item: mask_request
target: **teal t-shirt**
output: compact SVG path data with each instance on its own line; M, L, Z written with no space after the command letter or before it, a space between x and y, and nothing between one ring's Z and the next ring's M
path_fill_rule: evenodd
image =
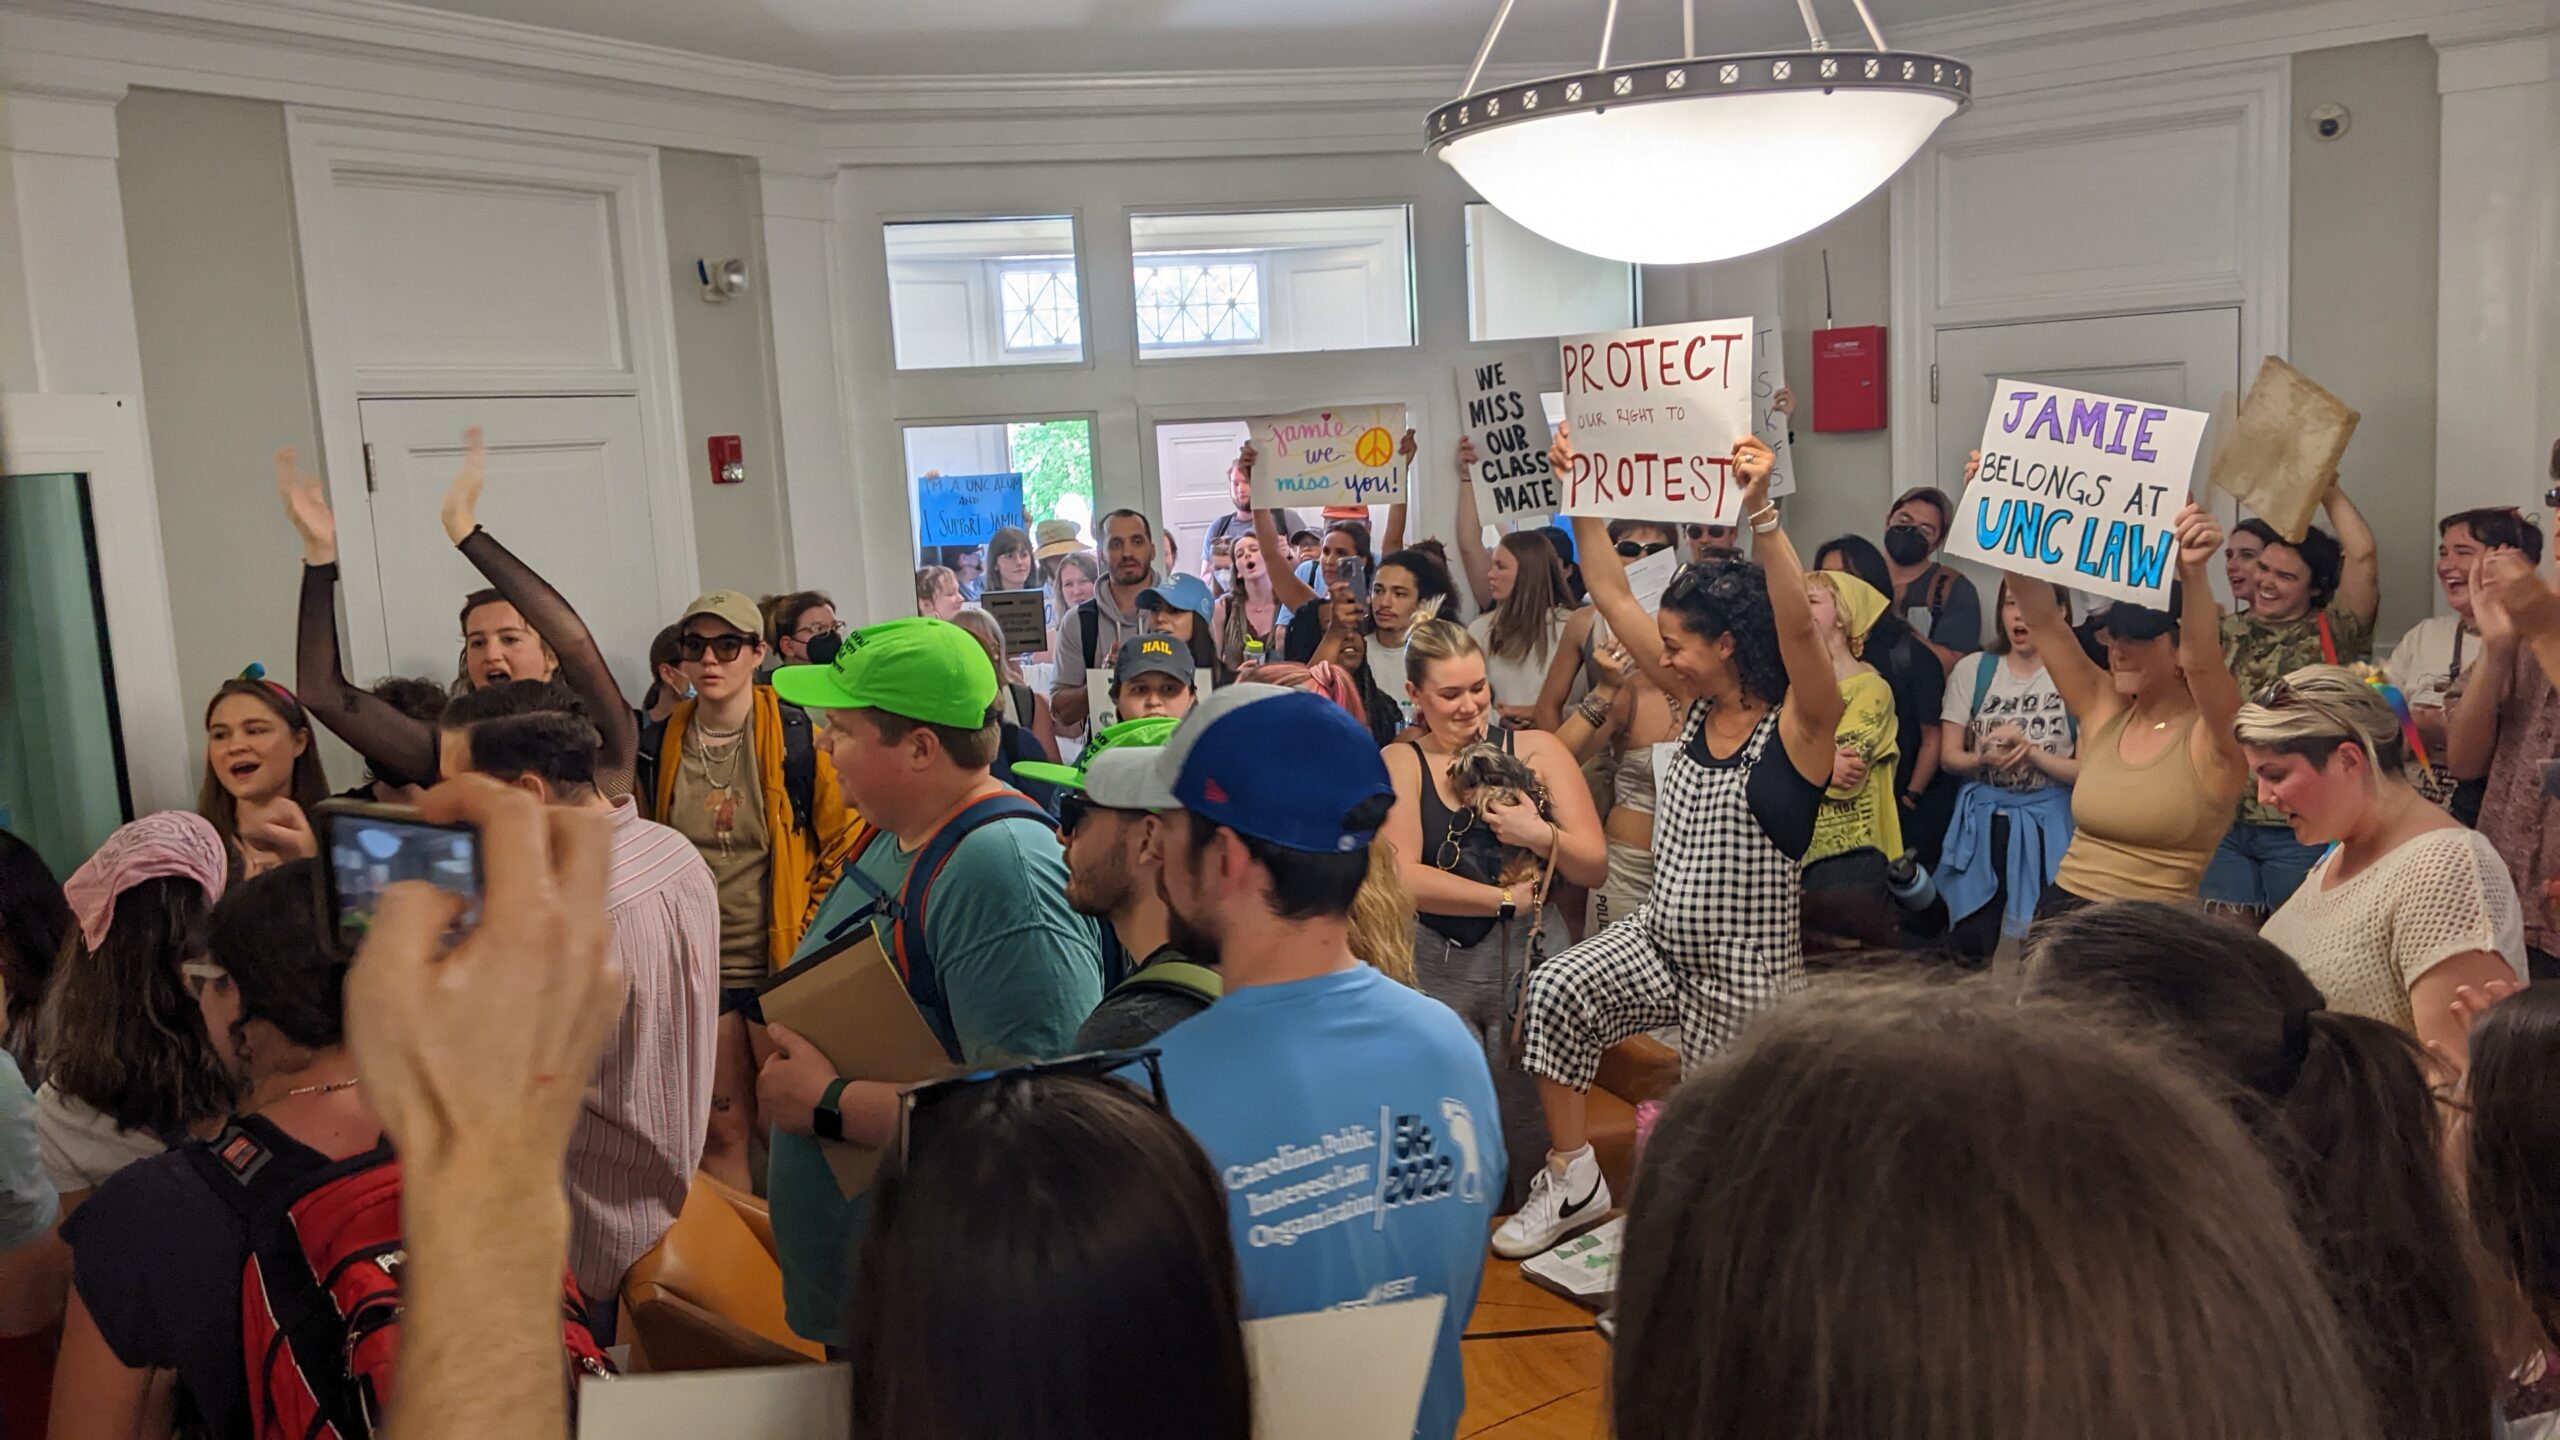
M957 846L929 892L925 909L926 933L963 1060L970 1065L1003 1064L1070 1053L1077 1030L1102 998L1103 979L1093 926L1066 904L1064 850L1047 828L1024 820L998 820L972 831ZM818 1343L841 1345L850 1281L849 1261L868 1216L868 1196L843 1197L815 1139L776 1130L770 1136L769 1204L784 1285L787 1318L794 1331ZM869 844L855 862L863 874L892 896L904 885L913 857L885 833ZM848 879L835 885L801 944L804 954L870 897ZM886 921L873 922L884 948L891 939Z

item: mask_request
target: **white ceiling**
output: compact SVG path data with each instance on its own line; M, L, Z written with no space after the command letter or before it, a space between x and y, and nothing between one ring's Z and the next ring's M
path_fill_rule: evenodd
M1498 0L419 0L426 8L498 19L709 56L843 76L981 75L1462 66L1471 58ZM1521 0L1494 59L1503 67L1533 62L1580 68L1595 58L1604 0ZM1709 53L1801 44L1805 37L1792 0L1696 0L1700 48ZM1622 0L1613 60L1669 57L1679 52L1679 0ZM1896 26L1977 13L1994 7L1983 0L1869 0L1890 43ZM1850 0L1815 0L1827 33L1844 40L1860 32Z

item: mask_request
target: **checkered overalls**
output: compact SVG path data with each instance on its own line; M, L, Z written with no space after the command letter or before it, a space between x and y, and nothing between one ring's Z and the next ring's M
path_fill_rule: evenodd
M1587 1090L1604 1050L1638 1033L1678 1024L1684 1071L1729 1043L1748 1014L1801 986L1800 864L1771 841L1750 811L1746 793L1751 771L1776 738L1779 710L1764 716L1730 765L1702 765L1690 751L1712 707L1696 706L1664 775L1655 820L1655 887L1646 905L1533 970L1527 986L1524 1069L1558 1083Z

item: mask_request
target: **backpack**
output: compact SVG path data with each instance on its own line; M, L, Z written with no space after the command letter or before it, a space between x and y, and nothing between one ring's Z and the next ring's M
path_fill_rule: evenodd
M1111 988L1110 995L1149 992L1185 995L1197 999L1204 1009L1223 996L1223 978L1217 970L1189 961L1163 961L1145 967Z
M1095 653L1098 645L1101 619L1098 600L1089 599L1077 608L1085 663L1088 668L1109 668L1107 664L1102 663ZM1080 683L1083 677L1069 677L1069 683Z
M784 744L782 771L784 787L796 825L814 841L818 839L815 822L816 754L813 723L804 709L783 702L780 707ZM663 719L644 726L636 753L634 791L645 814L654 809L669 727Z
M1987 651L1975 652L1979 657L1975 677L1969 718L1978 718L1995 678L1994 667L2002 662L2000 657ZM2076 747L2078 729L2077 719L2065 712L2067 733Z
M832 942L873 917L884 915L891 920L889 956L916 1004L957 1061L962 1059L950 1037L956 1033L947 995L942 992L925 925L926 908L934 882L962 840L982 825L1007 820L1031 820L1054 832L1058 823L1048 812L1019 792L1005 792L975 800L944 821L916 854L897 896L891 897L859 869L857 862L877 833L864 833L848 850L841 877L859 886L871 898L850 916L834 925L823 939Z
M252 1433L260 1440L364 1440L379 1433L389 1411L401 1323L401 1269L406 1256L401 1221L401 1170L387 1139L365 1154L333 1161L305 1147L261 1117L239 1116L214 1140L182 1149L205 1180L246 1221L249 1243L242 1276L241 1318ZM563 1342L569 1376L610 1375L613 1368L585 1325L583 1297L563 1274Z

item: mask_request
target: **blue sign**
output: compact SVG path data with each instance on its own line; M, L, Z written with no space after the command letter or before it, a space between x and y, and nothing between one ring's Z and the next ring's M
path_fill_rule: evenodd
M926 547L951 545L972 546L984 544L997 529L1025 524L1022 474L1018 473L961 476L929 475L917 479L919 544Z

